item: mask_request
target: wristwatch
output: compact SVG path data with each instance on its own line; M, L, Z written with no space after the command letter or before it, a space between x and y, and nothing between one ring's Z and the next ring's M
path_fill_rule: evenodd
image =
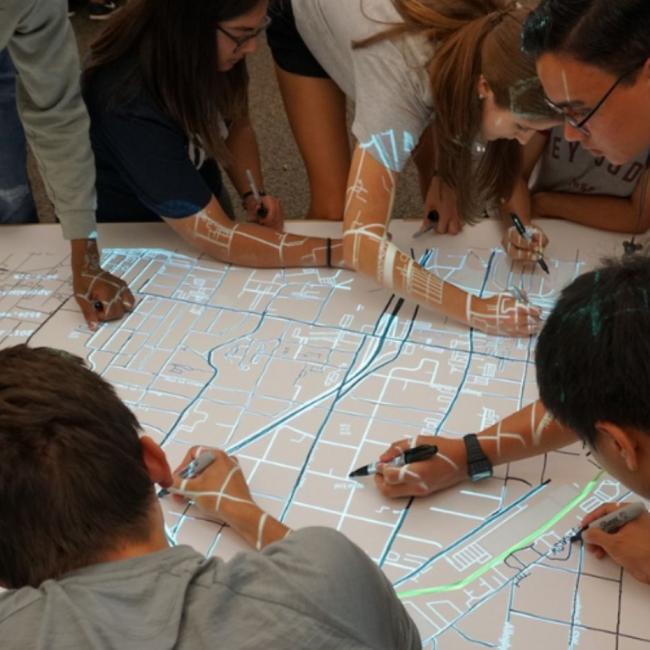
M464 436L463 440L466 447L468 475L473 482L479 481L493 476L493 472L492 464L481 448L478 438L476 434L471 433Z

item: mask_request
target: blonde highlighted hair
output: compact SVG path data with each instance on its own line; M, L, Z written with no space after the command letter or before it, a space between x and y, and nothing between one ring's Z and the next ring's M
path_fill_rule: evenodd
M521 50L522 25L530 10L519 3L501 0L392 0L403 21L357 43L354 47L365 47L384 39L395 39L410 33L424 34L434 45L434 54L430 64L431 89L436 116L432 126L438 176L456 190L459 213L469 224L479 219L486 205L510 197L521 166L521 148L517 141L497 140L486 144L485 151L477 163L474 153L481 126L482 108L478 93L479 79L483 76L494 94L496 105L531 120L556 117L544 101L543 91L536 75L534 60Z

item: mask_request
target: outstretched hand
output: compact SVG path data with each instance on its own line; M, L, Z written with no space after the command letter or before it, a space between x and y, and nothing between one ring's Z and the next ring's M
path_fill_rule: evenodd
M587 529L582 536L588 551L592 553L599 559L609 556L640 582L650 584L650 514L646 511L638 518L626 524L615 533L607 533L597 527ZM596 519L612 512L626 504L622 503L608 503L599 507L584 518L582 525L587 525Z
M124 281L105 271L101 268L96 240L73 240L72 245L72 273L74 296L90 329L95 330L100 322L105 321L118 320L133 309L135 299Z
M174 482L171 492L183 498L191 498L203 513L209 517L218 519L236 528L242 511L242 505L255 506L254 502L238 461L236 457L228 455L221 450L202 447L192 447L185 456L179 467L174 470L173 475ZM215 461L194 478L183 479L180 475L180 471L204 451L209 451L215 455Z
M428 460L411 463L400 467L394 467L380 464L374 478L376 486L384 496L395 497L424 496L441 490L459 483L467 478L465 445L462 440L441 437L419 436L414 438L395 441L380 457L380 463L385 463L401 455L406 451L419 445L434 445L438 447L438 453Z
M534 263L543 256L544 248L548 245L549 239L540 227L534 226L526 226L528 238L521 236L515 226L510 226L504 234L502 241L502 245L509 256L514 260L525 261Z
M269 195L261 196L258 203L253 196L249 195L246 200L245 207L249 220L271 228L277 231L282 232L284 225L284 213L282 204L279 198ZM260 215L260 211L263 207L265 214Z
M542 326L541 313L540 309L507 293L501 293L485 299L468 294L466 320L468 325L489 334L524 337L530 336L538 332Z

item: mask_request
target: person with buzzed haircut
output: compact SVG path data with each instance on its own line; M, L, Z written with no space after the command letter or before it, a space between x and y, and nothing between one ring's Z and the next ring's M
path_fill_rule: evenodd
M172 474L163 451L149 436L139 436L139 422L104 379L83 365L82 359L53 349L18 346L0 351L0 583L11 591L0 595L0 634L2 650L117 649L121 650L280 649L418 650L421 646L418 631L385 576L363 551L333 529L312 527L293 532L255 504L237 460L216 449L190 449L181 466L209 451L215 460L194 478L182 478L178 471ZM205 517L218 518L259 552L240 553L229 561L205 557L187 546L169 546L155 483L172 491L178 498L193 497Z

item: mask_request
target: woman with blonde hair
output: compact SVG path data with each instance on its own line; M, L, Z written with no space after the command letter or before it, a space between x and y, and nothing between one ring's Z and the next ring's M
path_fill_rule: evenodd
M539 329L539 311L504 293L486 299L472 296L432 274L392 244L386 235L397 178L411 155L417 163L425 201L425 214L437 209L445 223L455 210L465 222L475 222L488 204L500 204L512 196L521 163L521 147L535 130L552 127L557 120L545 103L532 63L521 51L521 24L529 11L516 4L496 0L281 0L271 11L273 22L268 34L282 94L293 131L307 168L312 193L309 216L344 220L344 258L346 265L375 278L380 284L456 320L492 333L526 336ZM530 243L511 230L506 237L517 249L517 257L536 259L544 237L538 231ZM355 102L352 132L357 142L350 153L346 123L346 97Z

